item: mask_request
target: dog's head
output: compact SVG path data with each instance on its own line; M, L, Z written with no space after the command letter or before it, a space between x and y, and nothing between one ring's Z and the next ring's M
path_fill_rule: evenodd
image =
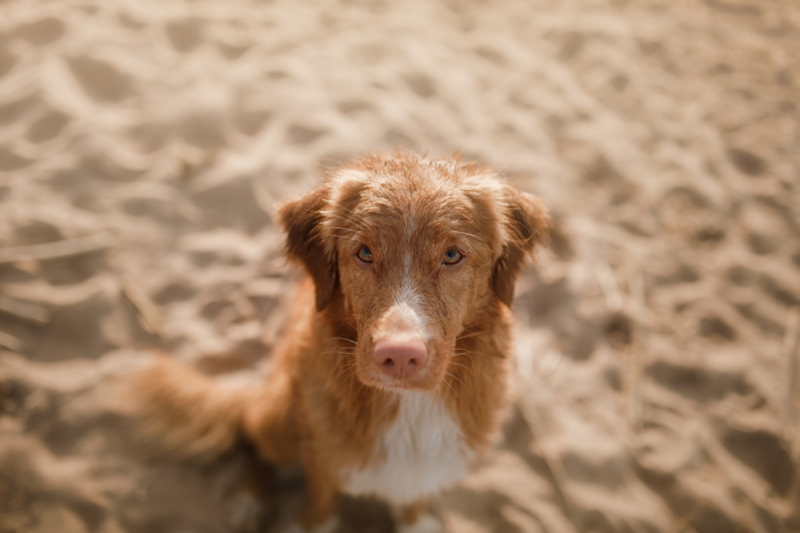
M287 203L280 211L281 221L288 234L287 249L289 257L303 264L315 282L317 310L324 311L335 302L339 314L356 331L354 354L357 379L365 384L383 388L434 389L443 379L454 356L459 335L497 316L498 305L511 305L516 277L526 258L546 237L550 221L542 201L505 183L492 170L455 159L426 159L401 152L388 156L371 156L332 172L317 188L298 200Z

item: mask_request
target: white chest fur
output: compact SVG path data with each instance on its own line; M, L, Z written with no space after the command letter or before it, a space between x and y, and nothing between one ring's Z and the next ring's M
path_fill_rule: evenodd
M455 483L465 475L474 454L465 444L461 430L441 401L428 392L406 391L399 394L399 408L397 417L380 437L373 458L365 468L348 472L344 477L346 492L353 495L376 495L396 505L409 504L423 497L435 494Z

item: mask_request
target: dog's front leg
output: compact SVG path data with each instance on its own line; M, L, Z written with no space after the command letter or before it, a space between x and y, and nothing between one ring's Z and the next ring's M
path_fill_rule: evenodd
M306 493L306 502L298 517L298 522L308 533L333 533L338 525L338 517L339 491L324 471L316 468L312 465L305 464L307 480Z
M427 500L421 499L414 503L400 508L398 523L398 533L442 533L443 527L439 520L426 512L427 506Z

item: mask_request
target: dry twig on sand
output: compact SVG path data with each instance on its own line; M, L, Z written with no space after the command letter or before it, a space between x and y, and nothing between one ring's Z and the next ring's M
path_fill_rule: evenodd
M48 310L38 305L16 299L0 294L0 312L9 314L23 320L34 322L40 325L48 323L51 317Z
M123 293L134 306L146 325L156 336L163 337L163 320L161 314L155 305L143 291L129 280L124 279L120 279L119 284Z
M553 483L557 496L561 501L568 519L576 527L578 526L577 517L571 500L568 495L566 488L567 480L567 474L560 460L555 455L545 448L537 437L544 434L544 430L535 411L536 408L524 400L521 402L523 416L531 427L533 435L532 444L535 450L544 460L553 477Z
M604 295L606 303L609 309L614 312L621 310L623 305L623 299L612 270L609 264L604 261L595 265L595 274L601 289Z
M536 453L543 458L552 476L552 480L556 495L560 501L568 520L577 528L578 524L574 505L567 491L567 481L568 477L563 465L555 453L551 452L540 439L542 435L546 435L546 429L540 418L535 400L531 396L536 389L532 376L523 372L516 372L521 382L519 398L520 409L523 417L530 427L532 434L532 445Z
M628 272L628 281L630 298L628 300L628 312L630 317L632 350L630 387L629 388L629 410L628 415L630 427L635 433L641 430L643 414L642 387L642 374L646 361L646 326L642 316L646 309L646 300L644 274L640 268L631 268Z
M10 248L0 249L0 265L28 261L37 261L54 259L73 256L98 251L110 247L112 243L111 235L105 232L85 237L70 239L48 243Z
M15 337L7 333L0 331L0 347L3 347L14 352L20 352L22 347L22 342Z
M800 308L792 307L788 314L786 331L784 339L784 347L787 372L787 381L785 385L783 423L785 437L790 441L800 438L800 434L793 435L795 428L795 409L797 389L798 373L800 354ZM800 442L792 442L796 448L800 448ZM799 449L795 454L800 453Z
M689 512L683 516L680 517L674 522L672 530L673 533L685 533L687 530L698 516L701 508L701 506L695 503Z

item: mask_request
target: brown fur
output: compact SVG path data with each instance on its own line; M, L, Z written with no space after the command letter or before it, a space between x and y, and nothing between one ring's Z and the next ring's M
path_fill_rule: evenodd
M273 356L273 366L265 386L256 391L223 392L185 368L164 361L140 374L138 395L149 407L150 433L160 433L167 443L187 453L214 455L242 436L254 443L264 459L279 464L302 463L308 476L308 504L300 521L309 528L322 523L336 512L337 495L346 488L341 472L363 467L373 458L382 433L397 416L399 389L425 390L442 400L476 458L485 450L497 429L505 397L514 283L526 257L547 237L549 218L541 201L502 182L492 170L455 159L427 159L404 153L370 156L331 172L315 190L281 208L279 217L287 233L287 255L306 269L310 278L300 285L292 308L288 329ZM371 356L376 338L400 338L408 331L425 335L428 353L425 367L413 375L394 380L381 372ZM464 256L455 266L442 264L442 253L456 247ZM405 508L403 522L416 521L422 505L418 500ZM355 256L360 247L369 246L375 261L367 265Z

